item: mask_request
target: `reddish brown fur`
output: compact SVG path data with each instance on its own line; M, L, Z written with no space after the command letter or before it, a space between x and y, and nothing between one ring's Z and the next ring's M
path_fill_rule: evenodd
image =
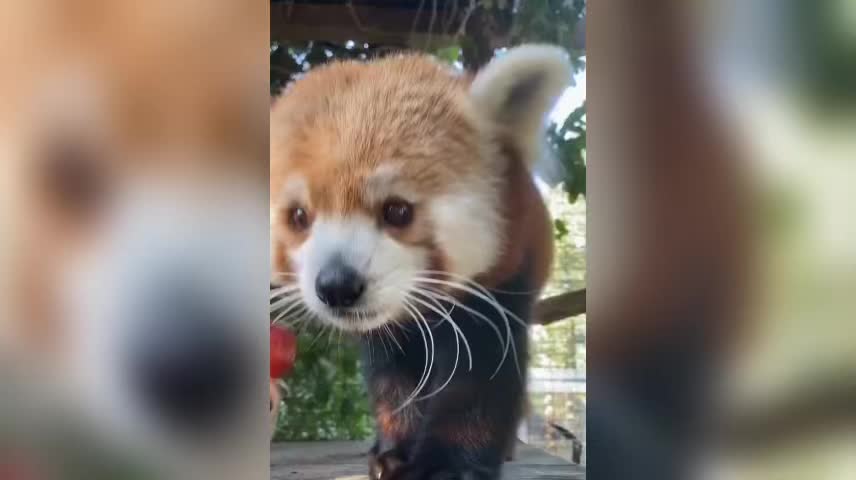
M488 272L478 278L478 282L486 286L496 286L518 271L528 262L532 269L530 273L533 285L540 289L545 285L550 273L553 257L553 245L552 226L549 220L549 213L533 181L516 148L506 141L502 145L502 152L511 160L505 173L502 212L507 222L503 252L499 262Z
M385 437L397 441L401 441L411 434L412 426L407 423L404 417L395 414L395 406L380 401L376 407L375 412L377 426Z
M552 258L552 240L548 214L518 148L498 133L496 139L487 139L467 94L472 76L456 76L426 56L411 55L384 59L368 65L352 62L339 62L316 69L290 87L271 110L271 166L270 185L274 240L272 257L273 269L289 273L286 251L297 248L306 238L305 232L293 232L287 225L287 210L294 200L281 198L283 185L295 178L303 178L312 190L300 201L312 214L364 215L377 219L379 205L367 203L365 194L367 178L382 164L406 172L406 188L425 198L440 194L456 181L477 176L497 179L503 203L499 207L504 223L501 233L504 240L499 262L479 279L486 285L495 285L522 268L524 260L533 262L533 283L540 288L545 283ZM448 265L432 236L434 225L417 210L415 226L401 231L390 231L391 235L403 243L428 249L435 269ZM486 142L495 144L502 159L484 159ZM495 132L501 132L501 126L493 126Z
M478 451L489 445L496 436L496 432L491 429L492 425L490 422L480 421L480 419L470 418L467 422L463 422L458 424L445 424L433 432L439 438L444 440L450 444L471 451Z

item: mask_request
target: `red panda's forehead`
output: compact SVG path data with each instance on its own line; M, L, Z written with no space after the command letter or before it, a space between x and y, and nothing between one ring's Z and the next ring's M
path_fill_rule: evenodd
M473 175L483 165L480 133L467 94L467 82L423 57L403 57L367 64L344 63L318 69L296 83L274 107L271 118L271 194L282 188L287 177L300 177L306 182L314 210L347 211L371 207L372 183L386 176L415 195L428 196L438 193L458 179Z
M308 207L316 214L338 214L369 213L377 209L387 198L398 197L417 204L443 194L456 180L452 171L435 163L410 161L360 162L311 160L318 157L302 156L279 182L272 186L272 193L278 195L278 203L299 203Z

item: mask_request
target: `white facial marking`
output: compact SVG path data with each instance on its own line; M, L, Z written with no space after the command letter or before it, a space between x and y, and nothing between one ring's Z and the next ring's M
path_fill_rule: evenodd
M366 201L370 204L376 205L380 205L387 199L391 197L397 197L412 203L418 203L423 199L407 181L401 174L401 168L396 165L381 165L367 178L364 191Z
M281 191L281 199L285 204L297 200L303 201L308 195L308 187L305 179L299 176L293 176L286 181Z
M489 185L481 185L481 192L471 187L448 193L433 200L430 206L430 211L435 231L435 239L446 260L446 270L457 275L470 278L487 271L496 263L501 254L502 236L502 223L497 207L498 202Z
M311 312L325 322L346 330L369 331L378 328L397 317L401 312L405 294L413 285L414 279L418 272L427 268L427 253L421 249L407 246L401 244L379 229L373 220L363 215L347 218L317 218L313 224L310 236L297 250L291 253L291 261L298 276L302 299ZM359 273L367 283L362 297L354 307L355 316L345 318L337 315L318 298L315 283L321 269L337 257Z

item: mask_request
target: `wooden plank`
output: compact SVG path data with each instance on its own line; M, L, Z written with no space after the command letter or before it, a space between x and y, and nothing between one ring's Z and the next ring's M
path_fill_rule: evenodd
M275 444L271 446L271 480L368 480L366 473L367 466L366 453L371 445L363 442L317 442L315 443L293 443ZM518 460L507 464L504 470L504 478L519 480L585 480L585 467L572 465L559 458L522 444L518 450Z
M548 325L568 318L586 313L586 289L579 290L568 292L540 300L535 308L534 319L534 324Z
M450 43L459 29L462 12L438 10L433 17L430 6L421 10L396 7L382 7L370 5L287 3L271 3L270 20L270 39L286 42L297 41L322 40L337 43L344 43L349 40L392 46L422 47L430 44L434 47Z

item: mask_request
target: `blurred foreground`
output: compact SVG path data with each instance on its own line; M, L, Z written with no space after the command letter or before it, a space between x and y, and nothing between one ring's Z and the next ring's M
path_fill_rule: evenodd
M856 478L852 452L856 435L856 341L850 331L856 307L856 256L853 182L856 170L856 1L816 1L634 2L607 0L592 4L588 43L590 108L589 165L589 376L588 461L590 478L715 478L719 479Z
M264 223L267 201L267 4L262 2L190 1L115 2L104 0L50 1L0 2L0 150L0 344L0 479L106 478L267 478L269 428L264 396L268 361L268 226Z

